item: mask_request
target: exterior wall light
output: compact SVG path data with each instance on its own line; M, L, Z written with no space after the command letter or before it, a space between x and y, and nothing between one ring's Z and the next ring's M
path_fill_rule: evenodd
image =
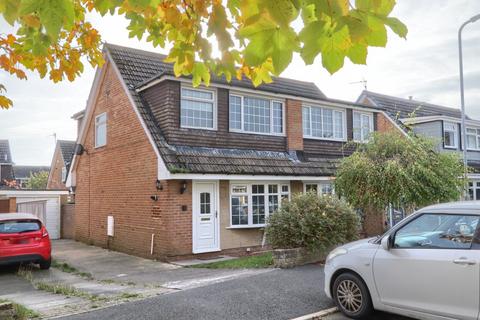
M187 189L187 182L185 179L182 183L180 190L180 194L184 194Z

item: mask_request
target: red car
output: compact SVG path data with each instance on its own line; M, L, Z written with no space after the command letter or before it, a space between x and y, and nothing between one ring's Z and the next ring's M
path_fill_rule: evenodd
M51 264L51 244L48 232L45 227L39 219L33 215L20 213L10 213L6 214L0 214L0 264L30 263L38 263L41 269L49 269Z

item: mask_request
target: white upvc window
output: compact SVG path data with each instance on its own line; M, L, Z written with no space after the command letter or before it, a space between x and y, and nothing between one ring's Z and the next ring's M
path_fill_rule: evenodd
M67 177L67 172L66 167L62 167L61 172L61 176L62 182L65 182Z
M480 181L469 181L468 184L468 200L480 200Z
M457 148L458 134L458 127L456 123L450 122L445 122L444 120L443 125L443 131L444 129L443 135L444 139L444 144L445 148Z
M333 184L329 181L323 181L321 182L305 182L304 185L304 192L313 192L319 195L331 195L335 194Z
M107 141L107 116L106 112L105 112L95 117L95 148L101 147L106 145Z
M259 227L265 226L266 220L270 214L272 214L281 207L283 201L288 201L290 197L290 186L288 182L281 183L275 182L254 182L248 183L240 182L230 184L230 202L231 224L231 228Z
M365 112L353 111L353 140L357 142L367 142L369 139L371 134L374 130L373 113Z
M275 135L284 135L285 124L284 126L285 117L284 102L272 99L249 96L245 96L236 94L231 94L229 97L229 125L230 131L260 134Z
M182 86L181 91L180 114L180 123L181 127L186 128L216 130L216 113L215 90L196 89Z
M472 150L480 150L480 129L472 128L466 128L466 135L467 149Z
M324 107L310 106L304 106L302 112L303 133L304 137L318 139L329 140L346 141L346 121L345 110Z

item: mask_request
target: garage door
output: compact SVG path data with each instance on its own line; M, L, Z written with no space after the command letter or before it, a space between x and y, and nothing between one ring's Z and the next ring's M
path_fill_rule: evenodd
M45 226L47 224L46 213L46 202L48 201L33 201L35 202L31 202L21 203L17 204L17 212L22 213L29 213L34 215L40 219Z

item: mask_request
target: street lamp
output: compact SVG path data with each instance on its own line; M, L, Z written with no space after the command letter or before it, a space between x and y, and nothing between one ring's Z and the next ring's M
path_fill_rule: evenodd
M468 167L467 158L467 143L466 139L465 112L464 86L463 69L462 41L462 32L465 26L470 23L473 23L480 19L480 14L477 14L462 24L458 32L459 61L460 77L461 104L461 122L463 149L464 174L465 182L464 190L465 200L467 197L467 165Z

